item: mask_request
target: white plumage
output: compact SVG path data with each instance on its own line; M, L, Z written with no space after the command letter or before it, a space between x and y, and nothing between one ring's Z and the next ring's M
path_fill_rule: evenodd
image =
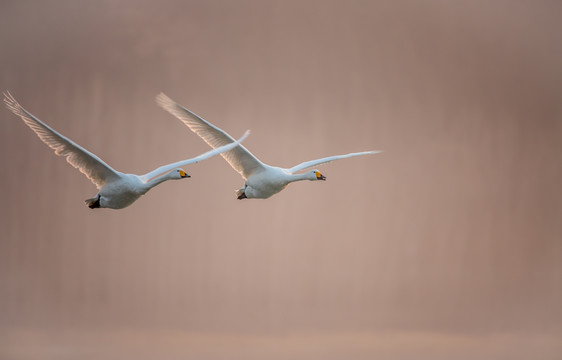
M378 153L382 151L371 151L332 156L305 162L288 169L270 166L263 163L242 145L239 145L230 150L220 154L246 181L244 187L236 191L238 199L251 198L258 198L265 199L281 191L292 182L304 180L323 180L327 179L317 169L299 175L294 173L339 159ZM233 138L227 133L161 93L156 98L158 104L173 115L177 117L195 133L201 137L207 144L214 148L234 142Z
M97 156L57 132L30 113L17 102L10 93L4 93L4 101L9 109L23 120L39 137L42 141L54 150L57 155L65 157L68 163L75 167L93 182L99 190L98 194L92 198L85 201L90 208L104 208L119 209L127 207L155 186L167 180L181 179L190 177L180 166L196 163L229 150L239 145L248 134L248 131L237 141L215 149L193 158L162 166L144 175L126 174L113 169Z

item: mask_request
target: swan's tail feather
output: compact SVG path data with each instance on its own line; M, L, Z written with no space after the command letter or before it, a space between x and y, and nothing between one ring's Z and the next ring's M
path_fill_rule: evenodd
M247 198L246 194L245 193L245 188L240 189L236 190L237 199L239 199L239 200Z
M88 199L85 200L85 202L90 209L99 208L100 206L100 198L101 197L97 196L96 197Z

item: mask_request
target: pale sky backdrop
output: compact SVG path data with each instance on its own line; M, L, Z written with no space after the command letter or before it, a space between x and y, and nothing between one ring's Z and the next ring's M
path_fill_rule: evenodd
M5 108L0 111L1 204L0 277L0 358L5 359L444 359L558 359L562 358L562 4L557 1L257 1L138 1L4 0L0 2L0 84L35 115L121 171L139 173L207 151L209 147L179 121L157 106L153 98L162 91L236 137L249 128L253 132L244 144L265 163L287 167L319 157L381 148L383 154L339 161L320 167L328 181L296 183L268 200L236 200L234 190L243 185L243 180L220 156L186 168L192 179L162 184L125 210L89 210L82 201L96 194L95 186L46 146L22 121Z

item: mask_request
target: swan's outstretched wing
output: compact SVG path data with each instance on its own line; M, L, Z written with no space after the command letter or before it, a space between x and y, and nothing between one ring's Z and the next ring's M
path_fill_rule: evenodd
M156 98L158 104L163 108L178 118L209 145L214 148L234 142L235 140L224 131L213 125L189 110L174 101L161 92ZM261 162L243 146L239 145L228 151L220 154L230 165L246 179L255 172L265 168Z
M145 182L158 175L172 170L176 168L195 163L201 161L230 150L237 146L249 135L250 131L248 130L241 138L234 142L229 144L218 147L205 153L193 158L185 160L180 161L166 165L160 167L144 175L140 176L140 179Z
M66 157L67 162L78 169L92 181L99 189L108 181L119 178L119 174L95 155L89 152L72 141L55 131L26 110L14 99L10 92L4 94L4 101L6 105L12 112L20 117L38 136L42 141L54 150L57 155Z
M351 153L344 155L338 155L314 160L306 162L304 162L287 170L291 173L293 173L322 164L341 159L357 156L371 154L375 154L383 151L368 151L366 152Z

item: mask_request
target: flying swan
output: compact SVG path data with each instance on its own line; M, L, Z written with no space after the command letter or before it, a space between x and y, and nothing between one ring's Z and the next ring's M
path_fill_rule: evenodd
M196 163L231 149L239 145L249 133L248 131L237 141L214 149L196 157L162 166L144 175L126 174L116 171L95 155L54 130L26 110L7 91L4 95L4 101L9 109L23 120L38 136L42 141L54 150L56 155L66 157L67 162L80 171L96 185L99 190L98 194L94 197L85 201L89 208L102 208L121 209L130 205L155 186L167 180L175 180L191 177L180 166Z
M313 170L303 173L295 174L296 172L317 166L332 161L356 156L379 153L382 151L371 151L332 156L305 162L288 169L271 166L263 163L252 154L244 146L240 145L229 151L220 154L245 180L244 187L236 191L237 199L244 199L249 198L266 199L286 188L292 182L304 180L326 180L326 177L317 170ZM157 103L166 110L178 118L209 145L214 148L234 142L233 138L224 131L213 125L181 105L175 102L162 92L156 98Z

